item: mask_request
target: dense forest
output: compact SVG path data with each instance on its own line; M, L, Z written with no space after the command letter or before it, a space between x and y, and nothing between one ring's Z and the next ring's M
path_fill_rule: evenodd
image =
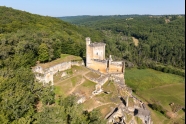
M81 105L75 103L76 99L73 95L65 98L61 96L57 102L55 99L55 94L52 87L49 85L42 85L41 83L35 82L31 67L35 65L36 61L45 62L51 61L59 57L63 53L71 54L84 57L83 56L85 49L85 37L89 36L96 41L102 39L101 32L97 31L83 27L79 27L68 23L56 18L36 15L30 13L9 8L0 5L0 104L1 108L0 113L0 123L3 124L9 123L18 124L28 124L32 123L35 124L56 123L54 124L65 123L69 124L88 123L92 124L99 123L104 123L99 117L99 112L97 111L88 112L83 110Z
M125 59L129 64L127 65L137 65L139 69L147 67L155 69L161 71L165 72L172 73L184 76L185 74L184 69L185 71L185 15L116 15L114 16L86 16L58 17L61 19L80 26L83 27L89 27L103 32L105 36L104 42L107 44L107 53L111 54L120 59ZM138 46L135 46L132 40L132 37L139 41Z

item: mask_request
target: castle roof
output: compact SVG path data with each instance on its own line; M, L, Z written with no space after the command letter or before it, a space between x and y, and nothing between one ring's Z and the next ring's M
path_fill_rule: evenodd
M88 46L93 47L105 46L107 44L103 43L99 43L95 42L96 43L89 43L91 44Z

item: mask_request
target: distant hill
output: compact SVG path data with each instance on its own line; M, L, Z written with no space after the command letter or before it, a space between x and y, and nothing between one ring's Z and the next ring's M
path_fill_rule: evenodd
M110 18L119 19L125 18L124 19L132 17L137 17L141 15L133 14L135 15L110 15L106 16L102 15L98 16L85 15L79 16L73 16L57 17L58 18L59 18L67 22L71 22L70 23L82 25L84 23L88 23L100 21L107 19L112 19Z

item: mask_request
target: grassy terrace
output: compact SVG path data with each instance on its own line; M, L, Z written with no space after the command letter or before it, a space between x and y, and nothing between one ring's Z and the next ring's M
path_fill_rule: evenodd
M58 64L64 62L68 62L74 60L82 60L82 58L78 56L71 55L67 54L61 54L61 57L53 61L45 63L43 63L37 64L43 68L47 68Z
M126 69L125 74L125 83L135 91L135 95L140 99L141 99L147 103L152 103L157 100L167 111L171 111L169 103L173 102L179 104L183 106L185 105L185 85L184 81L185 81L184 77L179 76L165 73L157 71L150 69L141 69L141 70L134 68L130 69ZM61 79L61 72L57 73L54 77L55 83L56 81L55 88L55 92L57 96L60 95L65 96L69 95L70 91L73 91L70 93L77 93L85 96L88 100L84 102L83 108L87 110L98 109L102 114L103 118L115 107L122 101L119 100L117 87L114 82L109 81L105 83L102 87L105 92L109 92L110 94L102 93L91 98L90 97L95 89L96 83L90 81L86 79L83 75L90 76L88 77L96 78L101 76L93 72L92 72L85 67L81 66L73 66L71 69L67 70L69 77ZM175 121L181 124L185 122L184 117L186 113L180 110L175 118L169 119L159 112L153 110L149 108L151 112L152 119L154 124L174 124ZM141 123L139 119L135 117L136 123ZM133 106L132 100L129 99L130 106ZM64 55L64 58L69 57ZM125 94L124 97L125 99Z

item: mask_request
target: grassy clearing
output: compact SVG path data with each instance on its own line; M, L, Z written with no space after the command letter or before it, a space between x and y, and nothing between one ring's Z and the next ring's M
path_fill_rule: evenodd
M61 95L62 96L65 94L61 91L61 87L59 86L54 86L54 90L55 94L57 94L59 97Z
M109 92L109 94L102 93L102 94L95 96L98 98L103 100L101 101L108 102L112 102L119 103L120 101L119 96L118 98L119 95L117 90L117 86L114 86L116 85L112 82L109 81L105 83L102 87L105 92Z
M65 71L57 72L54 76L54 82L55 84L58 83L62 82L63 80L71 76L72 76L73 72L72 74L72 69L69 69ZM66 72L68 74L64 77L61 77L62 73L63 73Z
M170 108L169 103L173 102L183 106L185 106L185 85L184 81L185 81L184 77L178 76L173 74L169 74L157 71L150 69L143 69L139 70L139 69L134 68L132 69L126 69L125 78L125 80L126 84L136 91L137 95L147 102L149 103L158 102L161 104L163 108L169 111L171 111L171 106ZM179 114L174 118L169 119L159 112L155 111L154 111L149 108L151 112L152 119L154 123L155 124L174 124L174 122L180 122L182 123L186 121L183 119L185 115L185 112L181 111L177 113Z
M104 118L105 118L106 115L113 110L116 106L115 104L106 104L108 105L104 105L97 108L96 109L100 111L103 119Z
M60 88L60 93L64 95L65 96L67 96L67 93L73 88L71 79L69 79L65 80L60 82L61 83L55 84L55 87L59 87L57 88L58 90L56 91L59 91ZM56 92L56 94L57 94L57 93Z
M183 77L172 74L169 74L157 71L150 69L139 69L133 68L131 69L126 69L125 74L125 78L126 84L132 88L134 90L146 90L148 89L157 87L162 86L167 84L180 83L184 83L184 79Z
M82 94L87 97L92 95L92 93L95 89L95 85L97 85L93 82L88 80L85 80L84 83L77 87L74 92L78 92L78 93Z
M88 69L84 66L74 66L76 65L72 66L72 70L73 74L79 74L89 71L89 69Z
M185 106L185 84L181 83L182 84L175 84L167 86L151 89L144 91L140 91L138 94L139 96L144 97L147 101L151 102L156 101L160 101L160 102L164 108L168 110L169 111L171 111L171 109L169 105L169 103L173 102L183 106Z
M105 90L103 91L110 92L115 92L113 93L117 94L116 90L117 91L116 85L115 87L114 82L108 81L101 87Z
M149 109L151 113L151 117L153 121L153 124L168 124L166 123L170 121L170 120L164 116L164 115L157 111L153 111L152 109L148 108Z
M97 105L95 101L97 101L93 98L91 99L86 100L83 104L84 109L87 110Z
M72 85L73 87L80 83L82 79L82 76L80 75L75 76L77 77L72 77L71 79Z

